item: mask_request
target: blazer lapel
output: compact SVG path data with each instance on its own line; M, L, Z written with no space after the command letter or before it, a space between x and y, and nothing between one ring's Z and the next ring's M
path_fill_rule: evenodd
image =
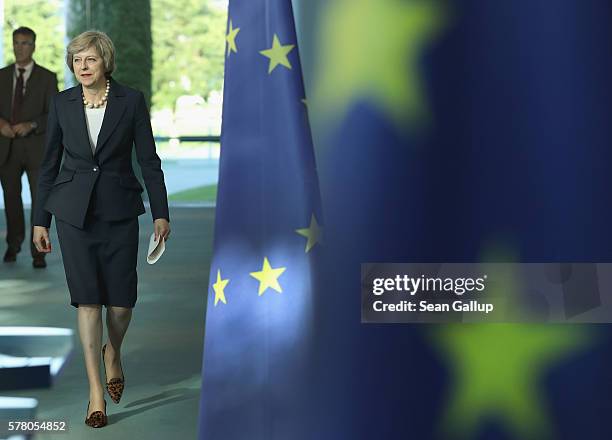
M3 86L1 95L4 102L2 104L7 113L5 118L10 119L12 105L13 89L14 63L13 63L4 71L6 75L5 79L0 82Z
M23 102L26 103L28 102L28 98L32 93L32 88L36 88L39 71L38 67L37 66L34 62L33 67L30 76L26 82L24 98L23 97Z
M103 148L106 142L121 119L126 109L126 104L124 99L125 93L120 85L115 81L111 79L109 94L107 99L106 108L102 125L98 138L94 156L98 155L100 150Z
M87 157L93 159L93 155L85 117L85 111L82 99L82 86L78 85L71 90L68 100L69 108L69 114L73 115L75 119L69 118L75 125L74 129L78 140L78 146L82 148Z

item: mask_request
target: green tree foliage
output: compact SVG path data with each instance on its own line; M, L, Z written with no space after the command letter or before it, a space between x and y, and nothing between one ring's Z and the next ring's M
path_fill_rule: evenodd
M67 23L67 34L71 39L86 30L95 29L107 33L115 45L117 70L112 75L118 81L143 92L149 104L151 96L151 73L152 69L151 36L151 9L149 0L89 0L70 0L70 5Z
M153 57L153 107L157 109L169 108L174 109L178 97L182 95L199 95L206 99L211 91L221 89L223 80L225 37L227 14L225 9L220 7L218 1L202 0L186 0L178 2L174 0L151 0L153 15L153 40L154 44Z
M64 87L64 60L63 21L60 0L4 0L4 31L3 40L5 65L15 62L12 47L12 31L21 26L28 26L37 33L36 48L34 59L38 64L56 73L61 91Z

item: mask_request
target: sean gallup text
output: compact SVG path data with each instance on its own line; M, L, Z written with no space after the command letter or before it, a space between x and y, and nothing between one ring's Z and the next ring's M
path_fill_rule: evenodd
M387 304L380 300L373 301L373 310L377 312L448 312L452 311L457 312L478 312L487 314L493 311L494 305L490 303L480 303L476 300L464 301L458 300L451 303L431 303L425 300L417 302L404 300L397 303Z

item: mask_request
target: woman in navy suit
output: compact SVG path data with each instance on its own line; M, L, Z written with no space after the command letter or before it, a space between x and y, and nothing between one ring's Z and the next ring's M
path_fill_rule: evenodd
M107 391L114 402L118 403L123 392L124 382L120 351L136 300L137 286L136 269L139 231L138 216L145 212L141 196L143 189L134 174L131 161L134 145L149 197L156 240L167 240L170 232L167 196L160 159L156 153L149 116L143 94L116 82L111 76L115 66L115 51L112 41L103 32L89 31L74 38L67 47L66 62L80 84L56 95L50 104L44 158L41 166L35 207L33 240L38 252L51 252L48 230L54 215L72 305L78 309L78 324L90 388L85 423L93 428L107 425L106 403L99 377L100 353L105 370ZM102 305L106 306L108 340L103 347Z

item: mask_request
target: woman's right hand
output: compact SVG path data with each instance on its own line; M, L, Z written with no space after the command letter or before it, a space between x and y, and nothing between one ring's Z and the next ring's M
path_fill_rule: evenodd
M33 226L33 242L38 252L48 253L51 252L51 244L49 239L48 228L40 226Z

